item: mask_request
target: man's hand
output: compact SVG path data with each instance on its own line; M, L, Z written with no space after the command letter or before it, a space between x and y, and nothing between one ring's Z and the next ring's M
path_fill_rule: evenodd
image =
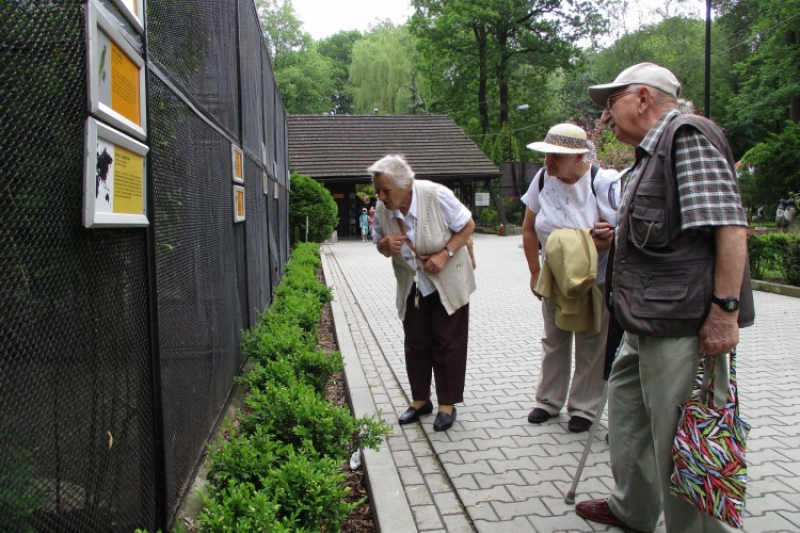
M425 263L424 272L431 274L437 274L441 272L447 262L450 258L446 250L442 250L439 252L428 256Z
M407 238L405 235L399 233L387 235L379 241L378 248L381 253L387 257L394 253L400 253L403 243Z
M704 323L699 333L700 342L698 351L702 354L709 354L728 353L735 348L739 340L738 313L729 313L724 311L715 304L712 304L709 314Z
M531 274L530 283L530 288L533 294L541 301L542 297L539 293L536 292L535 288L538 282L538 279L540 274L540 270L533 273Z

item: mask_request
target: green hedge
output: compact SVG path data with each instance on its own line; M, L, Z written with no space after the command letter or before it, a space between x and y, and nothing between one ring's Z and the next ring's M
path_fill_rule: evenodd
M778 281L793 285L800 286L800 236L795 233L771 233L762 235L753 235L748 237L748 245L752 278L757 279L774 278L779 277Z
M324 398L325 387L332 375L343 369L340 353L324 354L317 346L317 329L323 304L333 299L330 290L316 279L321 264L318 245L310 243L296 246L270 309L259 317L257 326L243 335L243 350L256 365L253 371L239 380L249 391L245 412L239 414L239 424L227 424L228 439L217 449L210 449L209 481L199 522L199 530L208 533L339 531L342 522L353 508L362 503L348 504L344 500L348 490L341 487L345 476L341 469L342 462L357 448L377 449L383 436L390 432L390 427L373 417L354 418L347 407L337 407Z

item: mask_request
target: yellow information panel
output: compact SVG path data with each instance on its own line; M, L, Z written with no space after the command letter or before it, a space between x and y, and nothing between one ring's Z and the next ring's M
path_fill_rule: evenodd
M135 124L141 126L139 67L125 55L115 42L110 42L111 50L111 59L110 63L111 69L111 109Z
M245 189L241 186L233 185L233 200L234 222L241 222L245 220Z
M90 117L86 124L86 145L84 203L84 227L143 226L148 225L145 196L146 186L145 158L149 147Z
M140 49L133 46L122 36L111 21L96 8L92 1L87 6L87 56L89 100L89 111L96 118L117 129L142 141L146 139L146 107L144 87L145 63ZM138 8L138 4L118 4L128 12L129 7Z
M113 213L139 214L143 213L144 200L143 196L144 186L144 158L119 146L115 146L116 163L113 178L115 185L113 209Z

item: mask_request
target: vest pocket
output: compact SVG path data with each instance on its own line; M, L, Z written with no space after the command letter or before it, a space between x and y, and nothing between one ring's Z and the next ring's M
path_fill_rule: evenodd
M628 240L639 248L650 247L662 247L667 244L669 236L669 225L667 220L665 207L650 207L643 205L634 204L632 211L629 215L629 227Z
M631 296L631 315L641 318L675 320L697 319L704 316L704 305L703 270L705 262L696 264L684 264L668 269L660 269L656 267L646 272L636 272L634 282L634 289Z

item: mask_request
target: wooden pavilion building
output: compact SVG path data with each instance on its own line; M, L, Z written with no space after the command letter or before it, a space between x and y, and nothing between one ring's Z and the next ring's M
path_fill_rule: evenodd
M364 204L356 194L356 185L372 182L366 168L386 154L402 154L416 172L416 178L428 180L443 184L452 189L456 195L469 209L474 210L476 183L483 182L504 223L505 217L492 182L500 176L499 170L448 115L291 115L287 117L290 166L292 172L307 175L324 184L332 193L339 207L340 222L336 231L341 238L357 234L357 218Z

